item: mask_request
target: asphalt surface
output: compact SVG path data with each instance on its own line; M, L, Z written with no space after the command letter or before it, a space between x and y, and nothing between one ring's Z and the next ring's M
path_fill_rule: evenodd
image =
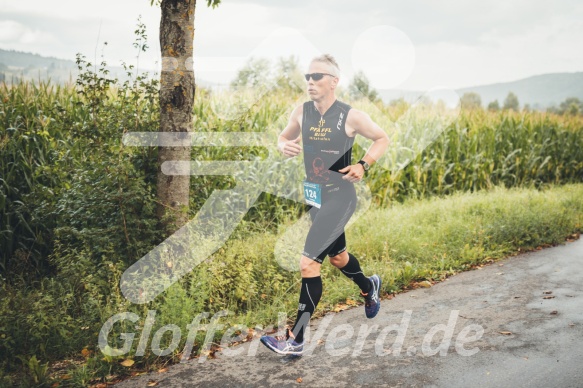
M149 382L159 387L241 387L286 387L290 386L329 387L377 386L404 387L583 387L583 239L559 246L519 255L485 266L481 269L461 273L429 288L420 288L383 301L379 314L372 320L365 319L363 306L359 306L312 321L309 347L315 345L313 351L301 357L281 356L268 350L257 339L229 349L242 353L236 356L217 351L217 359L194 359L171 367L164 373L155 372L130 379L116 385L120 387L146 387ZM403 343L399 353L396 328L399 324ZM357 338L369 328L370 333Z

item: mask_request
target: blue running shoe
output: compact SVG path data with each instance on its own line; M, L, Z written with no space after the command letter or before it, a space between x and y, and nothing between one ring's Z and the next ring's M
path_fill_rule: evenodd
M303 352L304 342L299 343L292 339L289 334L290 330L288 328L285 336L276 336L272 337L264 335L260 339L261 343L271 350L279 354L286 355L292 355L301 356Z
M361 294L365 299L365 313L368 319L373 318L377 315L380 308L380 291L382 282L378 275L375 274L368 278L371 282L372 286L369 292L365 294L361 290Z

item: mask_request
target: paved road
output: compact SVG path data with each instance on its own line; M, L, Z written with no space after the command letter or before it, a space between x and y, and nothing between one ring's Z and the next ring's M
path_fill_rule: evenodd
M219 351L217 359L209 359L202 363L196 359L171 367L168 372L144 375L119 383L119 387L145 387L150 379L159 382L158 387L179 387L198 386L211 387L268 386L351 387L356 386L427 387L583 387L583 239L560 246L520 255L486 266L482 269L459 274L429 288L423 288L400 294L390 300L383 300L379 316L369 321L364 316L364 308L360 306L338 313L331 313L312 323L312 345L317 345L311 354L301 358L283 357L268 350L255 340L231 349L241 351L243 355L231 356ZM358 333L369 328L370 332L359 348ZM396 344L399 324L403 344L399 355ZM443 355L436 353L441 343ZM451 343L442 342L451 335Z

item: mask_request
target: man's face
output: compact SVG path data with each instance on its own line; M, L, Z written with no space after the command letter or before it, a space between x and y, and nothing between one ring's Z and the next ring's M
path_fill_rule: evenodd
M331 93L334 93L334 91L338 82L338 78L327 75L325 75L321 80L315 81L311 76L309 81L307 81L307 89L310 99L316 101L321 101ZM333 74L333 70L326 63L315 61L310 64L308 71L309 74L316 73L320 73Z

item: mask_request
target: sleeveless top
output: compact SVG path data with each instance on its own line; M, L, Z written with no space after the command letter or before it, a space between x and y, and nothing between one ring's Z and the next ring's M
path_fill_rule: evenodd
M303 104L302 133L302 138L306 179L310 182L324 184L340 184L346 182L341 179L343 175L337 171L351 164L351 155L354 138L346 135L345 127L347 114L351 107L347 104L336 100L322 116L317 109L312 101L308 101Z

